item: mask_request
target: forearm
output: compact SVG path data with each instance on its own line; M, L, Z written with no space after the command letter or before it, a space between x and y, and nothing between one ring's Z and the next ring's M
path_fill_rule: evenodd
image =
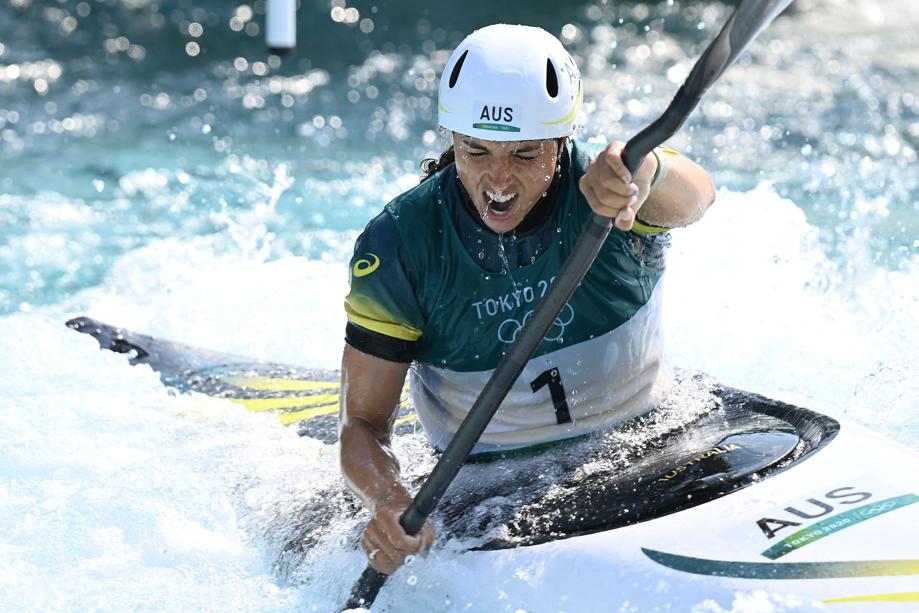
M397 412L408 364L386 361L347 346L343 352L342 373L342 401L339 433L341 470L348 485L372 512L384 502L403 499L409 495L399 480L399 464L391 446L391 430Z
M650 193L638 212L637 216L640 221L667 228L687 226L699 220L715 199L715 190L710 176L702 167L685 157L666 153L658 153L664 158L667 165L666 176Z
M434 542L434 532L426 521L418 535L408 535L400 524L399 519L412 500L408 490L399 480L399 464L391 445L391 435L409 364L381 359L346 345L343 355L342 370L342 401L339 432L341 469L346 482L370 511L371 518L361 536L361 546L373 568L380 572L391 573L404 563L407 555L424 554Z
M350 419L343 423L340 432L341 467L343 475L348 485L372 513L378 505L397 498L410 495L399 479L399 463L390 445L388 434L379 432L361 419Z

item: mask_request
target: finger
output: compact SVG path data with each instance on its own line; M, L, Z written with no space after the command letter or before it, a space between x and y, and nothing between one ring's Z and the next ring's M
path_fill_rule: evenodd
M393 546L393 545L377 518L368 524L366 531L368 536L369 548L366 550L369 556L369 551L378 549L382 551L375 557L392 558L402 554L399 548Z
M627 169L622 162L616 149L610 146L588 165L584 172L593 181L616 193L623 194L629 192L631 188L630 184L631 180Z
M602 160L613 173L622 183L627 184L631 183L632 179L631 174L620 156L625 145L620 141L614 141L601 156Z
M615 226L621 230L626 231L631 230L634 224L635 216L634 212L629 208L623 208L617 215L615 219Z
M382 534L387 540L392 549L396 550L404 554L417 551L421 544L419 537L407 535L398 520L402 511L397 512L385 512L380 514L377 518L379 522Z
M380 550L373 558L368 557L369 564L376 570L387 575L394 573L402 564L405 558L401 556L394 557L386 554L384 551Z
M360 540L360 546L363 551L368 555L374 548L374 546L370 540L366 528Z
M386 572L382 569L387 566L387 562L383 561L385 556L381 547L377 547L375 538L371 534L373 531L369 524L361 538L360 545L366 556L370 565L379 572Z
M405 557L405 552L393 548L387 540L381 531L371 529L368 525L368 537L369 547L365 549L369 564L378 571L388 575L393 573L404 563Z
M637 213L647 199L647 195L643 198L636 192L627 204L627 208L630 209L634 216L637 216Z
M604 207L597 197L592 184L584 175L579 182L579 185L584 196L592 210L598 214L606 216L602 211Z
M610 218L615 218L621 209L627 206L628 199L621 196L602 198L598 196L596 191L592 182L583 178L580 183L581 190L588 202L592 210L599 215Z
M638 186L622 179L614 170L607 165L603 164L598 164L592 168L588 167L586 174L594 185L598 195L602 198L613 197L627 197L631 196L633 192L637 190Z
M430 553L432 547L435 541L435 535L431 526L427 521L425 523L420 534L421 545L418 551L423 557L427 557Z
M617 179L608 177L603 181L592 181L597 198L608 206L615 206L618 208L625 206L628 199L640 193L636 184L626 184L621 182Z

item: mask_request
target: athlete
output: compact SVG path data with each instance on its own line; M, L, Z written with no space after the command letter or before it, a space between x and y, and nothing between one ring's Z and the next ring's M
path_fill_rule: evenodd
M387 205L358 238L351 264L351 288L345 304L348 320L343 358L340 427L341 467L346 480L373 515L360 542L374 569L392 574L410 554L426 554L435 538L428 523L416 537L407 536L397 521L412 499L399 477L399 463L391 447L391 434L404 382L409 370L412 400L424 430L436 448L444 449L506 350L515 339L572 248L592 211L615 220L615 226L586 277L557 318L472 452L494 453L571 438L609 427L651 410L667 390L669 378L661 360L658 281L664 268L663 252L669 241L667 230L697 221L715 198L710 176L695 163L663 147L648 155L633 178L621 160L622 142L591 148L571 140L583 97L583 85L575 63L557 39L540 28L496 24L473 32L454 51L440 80L438 105L440 126L451 133L452 145L438 161L428 160L422 182Z

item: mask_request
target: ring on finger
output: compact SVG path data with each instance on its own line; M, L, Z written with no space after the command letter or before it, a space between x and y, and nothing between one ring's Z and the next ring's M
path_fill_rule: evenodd
M373 562L376 556L381 550L380 548L376 548L372 550L371 550L368 555L368 559Z

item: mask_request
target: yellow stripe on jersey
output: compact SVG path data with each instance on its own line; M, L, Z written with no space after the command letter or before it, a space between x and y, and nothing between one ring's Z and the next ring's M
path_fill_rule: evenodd
M636 219L633 224L631 231L640 235L651 235L667 232L671 229L649 225L641 222Z
M361 327L387 336L409 341L416 341L421 337L422 331L401 322L397 321L386 312L376 303L368 298L357 295L352 291L345 300L345 310L349 321Z

